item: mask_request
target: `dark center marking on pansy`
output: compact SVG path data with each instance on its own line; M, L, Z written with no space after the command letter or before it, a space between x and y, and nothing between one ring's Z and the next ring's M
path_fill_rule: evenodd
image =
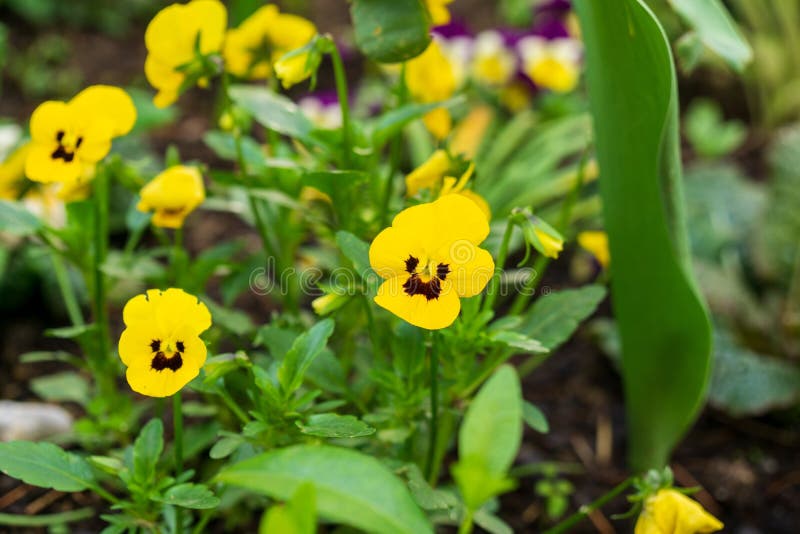
M161 340L152 340L149 345L154 355L151 361L151 368L157 371L162 371L165 369L169 369L175 372L181 368L183 364L182 354L186 348L182 341L176 341L175 344L176 352L173 353L171 357L167 357L165 353L161 349Z
M402 286L405 292L408 296L420 295L424 295L428 301L438 299L441 293L441 282L445 280L450 271L448 264L439 263L436 267L436 273L431 275L429 281L423 281L416 270L419 264L419 259L410 255L405 261L406 271L411 275Z
M65 133L63 130L59 130L56 134L56 141L60 144L51 155L51 159L55 160L57 159L61 159L68 164L74 160L75 152L81 145L84 137L78 137L72 151L68 151L67 149L62 143Z

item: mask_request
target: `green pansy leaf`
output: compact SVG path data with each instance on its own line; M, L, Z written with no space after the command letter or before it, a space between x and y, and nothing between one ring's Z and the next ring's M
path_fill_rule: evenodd
M538 407L527 401L523 401L522 410L523 418L526 424L535 431L542 433L549 433L549 424L543 412Z
M192 509L209 509L217 507L220 503L220 499L214 495L212 491L204 485L188 483L184 483L172 487L164 493L164 495L155 499L159 502Z
M285 395L289 395L298 389L302 383L306 371L320 353L324 349L328 339L334 330L334 320L326 319L314 325L311 329L297 337L289 351L285 355L277 372L278 379Z
M395 63L405 61L422 53L427 47L431 39L429 32L430 28L429 16L420 0L354 0L351 5L351 13L357 46L372 60L382 63Z
M94 476L88 462L79 456L65 451L52 443L46 442L13 441L5 443L0 443L0 471L11 477L17 478L30 485L66 492L75 492L84 490L94 485Z
M597 285L589 285L574 289L569 289L555 292L539 297L524 315L520 324L514 327L515 330L537 340L547 349L554 350L570 337L584 319L590 316L605 297L606 291L604 287Z
M273 92L267 88L248 85L235 85L230 88L231 98L240 106L249 112L257 122L263 126L282 134L305 141L310 140L313 125L294 102L287 97Z
M317 531L316 506L316 490L313 484L306 483L299 486L291 498L283 505L273 505L266 513L262 519L259 530L259 534L313 534Z
M141 430L133 445L133 473L134 479L143 484L155 479L156 467L164 447L163 436L163 422L159 419L151 419Z
M288 499L304 483L312 483L316 489L318 514L331 521L344 524L369 532L392 534L432 534L431 525L400 480L375 458L353 450L329 446L297 445L261 454L223 469L217 477L221 482L259 492L276 499Z
M296 424L302 433L309 435L328 438L350 438L366 436L376 433L374 428L352 415L341 415L333 413L311 415L305 422L297 421Z

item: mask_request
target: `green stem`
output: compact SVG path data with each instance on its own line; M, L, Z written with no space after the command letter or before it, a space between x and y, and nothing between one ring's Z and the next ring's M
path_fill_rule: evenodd
M429 441L427 454L426 469L428 480L431 485L435 485L436 480L432 480L435 472L434 461L435 463L438 431L438 348L436 345L436 334L433 330L430 335L430 413L431 411L429 434Z
M332 59L336 89L342 116L342 137L343 163L346 168L351 168L352 146L352 134L350 120L349 99L346 74L341 56L335 43L331 38L330 54Z
M491 310L494 305L500 288L500 283L504 267L507 259L510 240L513 234L514 224L509 216L506 226L499 251L494 274L490 282L481 311Z
M94 184L95 225L93 267L94 290L93 295L93 310L95 323L97 327L98 345L98 356L95 365L95 375L101 394L109 393L109 399L113 389L113 378L108 371L110 362L109 357L110 350L109 346L110 340L108 311L106 305L106 294L105 277L102 267L106 259L108 247L109 187L108 176L104 169L100 168L97 173Z
M473 527L473 511L469 509L465 509L463 518L458 530L458 534L471 534Z
M559 534L567 531L587 517L592 512L600 508L615 498L626 490L633 482L633 478L629 478L624 481L588 505L581 506L579 510L570 516L544 532L543 534Z
M509 311L509 315L519 315L526 308L545 272L551 260L550 258L543 255L540 255L534 264L531 275L526 281L521 291L516 297Z
M403 134L401 129L392 139L390 147L390 152L389 169L384 187L383 196L381 204L380 219L381 227L385 227L388 221L389 207L394 184L394 176L399 166L402 144L402 138ZM406 64L404 61L401 67L400 75L398 81L398 100L397 107L401 106L405 103L407 90L405 82Z
M38 527L60 525L90 518L95 515L95 511L91 508L83 508L60 513L37 515L21 515L0 513L0 525L23 527Z
M173 395L173 431L174 453L175 475L176 479L180 477L183 473L183 425L182 402L181 392L179 391ZM175 530L177 534L183 533L183 515L181 506L175 506Z
M180 287L183 279L184 263L183 236L183 232L182 228L176 228L174 231L174 238L172 256L172 273L174 282L176 286Z
M56 250L51 250L51 256L55 275L65 307L71 322L75 326L84 326L84 321L83 316L73 287L70 281L68 272L62 258Z
M250 420L245 413L232 398L224 387L220 387L216 389L217 394L222 398L224 403L239 420L243 424L247 424Z

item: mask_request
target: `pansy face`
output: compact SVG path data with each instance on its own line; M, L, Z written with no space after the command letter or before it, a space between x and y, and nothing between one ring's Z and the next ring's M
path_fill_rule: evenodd
M490 86L500 86L505 84L513 77L516 67L516 59L514 53L506 48L502 36L496 31L486 31L479 34L475 41L474 54L471 66L472 75L478 82Z
M529 77L533 83L542 88L561 93L572 91L577 85L580 75L580 67L581 45L579 41L567 38L552 39L548 41L539 37L525 37L518 44L525 75Z
M179 165L167 169L142 188L140 194L141 198L137 206L137 210L145 212L150 211L154 212L152 221L155 226L170 228L178 228L182 226L186 216L205 200L205 192L201 174L195 167L183 166Z
M221 51L227 24L227 13L223 4L217 0L194 0L186 4L173 4L161 10L150 22L145 33L145 42L148 53L145 64L145 74L150 84L159 91L153 101L157 107L166 107L174 102L187 79L187 74L194 74L192 70L202 70L201 65L194 65L198 59Z
M269 4L258 9L237 28L227 31L223 53L226 70L231 73L242 78L263 79L271 76L274 64L286 53L306 45L316 35L316 28L310 21L294 15L280 13L278 7L273 4Z
M148 290L146 295L139 295L128 301L123 311L123 318L126 328L120 337L119 348L120 358L127 367L126 377L132 389L141 394L154 397L163 397L172 395L197 376L206 359L207 349L199 335L211 326L211 317L207 307L195 297L179 289L171 288L165 291Z
M494 263L489 253L478 246L489 233L488 220L474 202L460 195L446 195L434 202L411 207L398 214L390 227L383 230L372 242L369 253L371 265L378 275L385 279L378 291L375 302L413 325L430 330L445 328L454 322L460 310L460 298L479 294L494 274Z
M673 489L662 489L645 501L644 509L637 520L634 534L702 534L715 532L722 529L724 525L716 518L704 510L700 504L683 494Z
M32 115L30 123L31 145L26 158L25 173L32 180L44 183L59 182L66 184L80 183L92 175L93 165L106 156L110 149L112 138L128 133L135 123L136 111L131 99L123 90L115 87L98 85L87 88L73 98L70 102L48 101L38 106Z

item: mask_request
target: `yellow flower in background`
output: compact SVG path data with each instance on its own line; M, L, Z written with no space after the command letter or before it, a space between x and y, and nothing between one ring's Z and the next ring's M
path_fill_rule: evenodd
M435 151L425 162L406 176L406 192L407 196L415 196L423 189L433 189L439 185L445 174L449 172L453 164L450 157L445 150L439 150Z
M522 58L523 72L539 87L560 93L570 92L577 86L580 76L580 68L581 46L580 42L574 39L566 38L555 39L549 41L537 36L530 36L522 39L518 44L519 51Z
M272 66L279 61L282 56L291 51L302 47L309 43L317 33L315 25L307 19L294 15L281 13L276 5L268 4L258 9L237 27L227 32L223 52L226 70L239 77L253 79L264 79L272 76Z
M158 92L154 99L154 105L162 108L174 103L190 76L200 76L198 82L202 84L204 79L202 65L197 63L201 57L221 52L227 24L227 13L224 5L219 0L194 0L186 4L172 4L158 12L148 25L145 34L145 42L148 53L145 64L145 74L149 82Z
M432 330L445 328L454 322L460 311L460 298L473 296L480 293L494 274L494 263L490 254L478 246L489 234L488 220L474 202L460 195L445 195L434 202L417 205L402 211L394 218L391 227L385 229L373 240L369 251L370 263L375 272L385 280L379 288L375 303L417 327Z
M422 103L430 103L443 101L451 97L456 90L456 80L451 64L443 52L437 40L435 38L422 54L408 61L406 65L406 84L413 99ZM423 120L428 130L438 139L444 139L450 132L452 121L448 110L444 108L438 108L425 115Z
M0 199L7 200L17 200L20 193L24 186L25 172L24 173L26 159L31 146L31 143L25 143L14 150L0 165Z
M513 51L506 48L502 35L495 31L485 31L478 34L475 41L471 66L471 73L474 79L482 84L495 87L504 85L509 82L516 72L516 57Z
M274 66L276 75L284 89L288 89L294 85L303 81L311 76L312 70L308 64L309 58L309 53L302 53L285 56L276 62Z
M494 117L494 112L491 106L485 105L479 105L470 110L466 117L460 121L454 130L449 146L451 153L461 156L469 160L474 159L480 146L484 139L486 132Z
M500 94L500 101L510 112L519 112L529 107L531 103L532 97L530 88L523 82L518 80L511 83L501 89Z
M432 24L435 26L444 25L449 23L451 19L451 15L447 6L455 0L424 0L425 6L430 16Z
M123 311L123 320L126 327L119 340L119 356L127 368L126 377L131 388L140 394L155 397L171 396L197 376L206 359L207 349L199 335L211 326L211 316L206 306L196 298L180 289L171 288L164 291L152 289L129 300Z
M97 85L84 90L67 103L58 101L47 101L38 106L31 116L30 124L31 144L26 157L25 172L29 179L44 183L60 182L69 186L88 181L93 175L94 165L108 154L113 138L126 134L132 129L136 119L136 110L132 101L126 92L117 87Z
M701 505L680 492L673 489L662 489L646 500L642 511L635 525L635 534L702 534L715 532L722 529L724 525L720 521L703 509Z
M593 255L604 269L609 267L610 262L610 255L608 241L608 237L605 231L585 231L578 234L577 239L579 245Z
M152 222L155 226L169 228L180 228L189 214L205 200L205 190L201 174L197 168L187 166L177 165L165 170L143 187L140 193L141 198L137 206L138 210L144 212L154 211Z

